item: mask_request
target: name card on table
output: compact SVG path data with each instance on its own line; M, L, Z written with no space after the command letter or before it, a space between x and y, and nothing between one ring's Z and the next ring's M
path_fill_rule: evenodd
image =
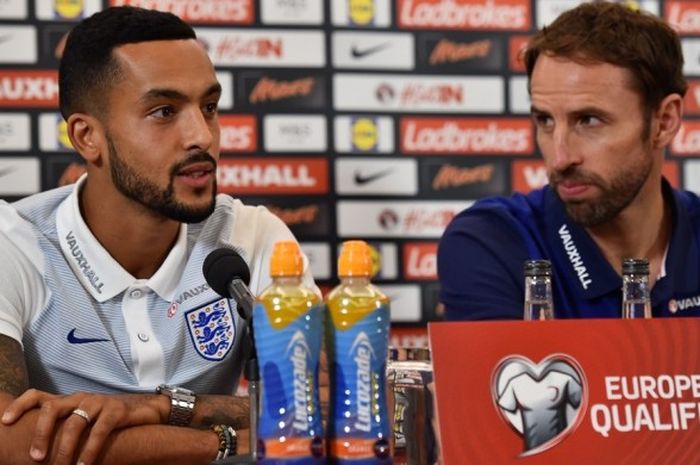
M493 322L430 323L429 328L444 465L487 464L577 464L700 463L700 319L695 318L644 320L580 320Z

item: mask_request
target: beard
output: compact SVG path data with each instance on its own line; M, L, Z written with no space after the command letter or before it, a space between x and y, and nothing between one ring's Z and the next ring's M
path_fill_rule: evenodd
M136 171L120 157L111 137L107 135L107 139L110 158L110 172L112 180L118 191L127 197L150 210L170 219L185 223L197 223L203 221L215 210L216 178L214 178L211 200L203 206L191 206L177 200L174 191L174 181L177 173L187 165L196 162L210 162L216 166L216 161L211 155L205 152L198 152L191 155L184 160L173 165L170 170L168 185L163 189L152 181ZM201 188L199 192L203 192L205 188Z
M642 188L649 176L653 165L651 154L646 154L640 163L635 165L633 169L628 171L620 171L611 181L607 182L599 176L573 167L561 173L554 173L550 175L550 183L556 196L564 206L567 216L574 222L585 227L593 227L603 224L612 220L634 200ZM563 201L559 195L557 188L560 182L567 181L577 181L591 184L599 188L601 192L600 198L595 200L575 201Z

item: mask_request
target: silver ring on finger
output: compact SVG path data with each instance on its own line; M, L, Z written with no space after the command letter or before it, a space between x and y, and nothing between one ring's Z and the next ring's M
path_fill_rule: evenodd
M91 423L91 419L89 414L84 410L79 408L75 408L71 413L78 416L82 418L89 424Z

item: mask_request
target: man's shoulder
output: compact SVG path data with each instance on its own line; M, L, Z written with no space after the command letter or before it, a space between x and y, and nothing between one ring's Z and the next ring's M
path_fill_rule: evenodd
M5 214L14 215L18 215L26 221L41 229L41 225L53 218L53 214L61 203L68 197L73 190L74 185L69 185L45 191L26 197L11 204L7 204L14 213L10 213L7 209Z
M545 206L547 194L547 188L532 191L528 194L514 193L507 197L490 197L482 199L460 213L455 217L456 223L467 224L496 225L502 225L504 221L529 226L541 222L545 214Z
M270 212L267 208L261 205L248 205L242 202L240 199L234 198L226 194L217 194L214 213L210 217L210 219L215 219L218 217L223 217L247 223L253 222L274 220L278 218Z

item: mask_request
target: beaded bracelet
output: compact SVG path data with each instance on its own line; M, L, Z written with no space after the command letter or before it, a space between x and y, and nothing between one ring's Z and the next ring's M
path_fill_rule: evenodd
M237 451L237 434L233 427L228 425L218 424L210 426L212 430L217 433L219 440L219 446L218 453L215 460L219 460L236 455Z

